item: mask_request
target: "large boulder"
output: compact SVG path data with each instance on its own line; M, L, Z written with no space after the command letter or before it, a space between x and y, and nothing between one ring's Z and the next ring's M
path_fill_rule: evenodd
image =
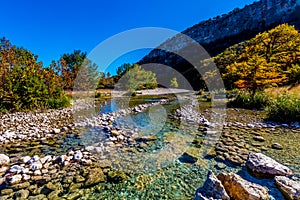
M217 179L217 178L212 171L209 171L207 175L207 178L205 182L204 183L203 187L199 188L196 192L194 200L207 200L211 198L215 199L230 200L230 198L226 192L220 180Z
M257 184L249 182L241 178L240 176L233 173L225 174L226 173L222 173L217 176L218 178L222 183L227 193L230 197L231 199L240 200L268 200L271 198L268 194L268 189L265 188Z
M288 176L293 174L292 170L285 166L279 163L273 159L261 153L250 153L246 162L246 165L250 171L254 173L255 175L272 176Z
M281 176L276 176L275 179L275 183L276 185L285 197L290 200L300 200L300 182L294 181L288 178L289 177Z
M0 154L0 166L6 165L9 164L10 160L9 157L4 154Z

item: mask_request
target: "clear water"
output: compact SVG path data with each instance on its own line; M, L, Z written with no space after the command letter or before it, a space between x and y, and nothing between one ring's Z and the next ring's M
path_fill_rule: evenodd
M264 185L270 189L270 194L276 199L284 199L274 185L273 180L269 179L257 179L248 174L247 169L242 166L237 166L225 161L225 169L219 169L217 166L219 162L212 158L204 158L205 146L198 148L192 143L196 139L205 139L203 132L198 130L198 126L192 123L187 123L174 118L174 111L185 103L176 100L166 104L152 107L141 113L135 114L120 118L113 125L119 126L127 130L138 130L140 136L156 136L157 140L149 142L140 142L114 147L103 155L99 155L99 159L107 159L111 161L113 166L117 171L125 173L127 177L123 182L117 183L104 182L91 188L82 189L75 191L81 194L80 199L192 199L197 188L201 187L206 178L207 171L212 170L217 174L221 172L234 172L239 174L246 179ZM229 127L222 131L231 135L244 141L249 146L249 150L253 152L261 152L288 166L294 170L299 178L300 168L300 156L299 152L300 130L277 128L274 131L267 128L260 128L252 129L245 127ZM71 149L79 149L85 146L93 145L97 146L105 141L106 137L102 130L90 128L88 129L80 130L79 134L73 134L61 135L51 141L39 141L31 143L6 147L1 149L1 151L18 156L22 155L47 154L61 154L65 153ZM250 123L260 121L264 113L257 111L227 109L226 122L235 122ZM120 103L115 100L106 100L106 102L101 104L101 108L98 112L109 112L117 110ZM185 151L198 159L196 163L191 164L187 163L181 163L178 159ZM158 100L154 98L141 99L136 98L132 98L129 106L156 101ZM266 140L259 146L255 145L254 137L254 133L262 135ZM271 148L271 145L276 142L283 145L283 150L276 150ZM209 104L203 102L200 106L201 112L209 108Z

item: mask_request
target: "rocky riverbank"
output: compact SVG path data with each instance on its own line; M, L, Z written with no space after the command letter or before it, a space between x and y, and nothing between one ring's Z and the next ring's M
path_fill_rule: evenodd
M232 173L221 173L216 177L213 172L209 170L207 177L207 179L202 187L197 190L195 196L195 200L221 199L226 200L232 199L239 200L267 200L272 199L268 192L268 188L267 188L255 183L253 183L244 179L240 176L236 174ZM249 171L254 172L256 176L267 176L274 179L276 185L285 197L286 199L293 200L300 199L300 182L292 179L293 174L292 170L269 157L266 156L260 153L251 153L248 157L247 162L247 166Z
M139 139L147 141L156 140L151 136L147 136L139 137L137 130L127 130L123 127L112 125L116 119L131 113L139 113L152 106L168 103L169 99L152 103L139 105L134 107L120 110L110 113L91 116L88 118L84 118L74 123L72 117L73 110L70 108L39 113L30 112L28 113L20 113L4 114L0 116L2 120L0 128L2 134L0 140L2 145L19 144L17 143L39 140L47 140L61 134L69 132L76 132L77 129L91 127L105 133L105 142L99 146L88 146L83 149L74 151L72 150L62 155L40 155L17 157L10 157L4 154L0 154L0 193L1 199L42 199L46 198L51 199L74 199L78 197L82 194L80 189L90 187L104 181L118 182L125 178L126 174L117 172L112 170L112 163L108 160L99 160L99 154L108 152L111 147L123 145L121 143L133 142ZM78 106L76 107L80 110L92 107L86 105L85 108ZM93 153L97 153L98 157L94 157Z

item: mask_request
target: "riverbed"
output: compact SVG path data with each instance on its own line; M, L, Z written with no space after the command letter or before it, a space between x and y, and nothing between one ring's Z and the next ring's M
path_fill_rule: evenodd
M274 199L284 199L271 180L253 178L244 166L247 155L251 152L261 152L269 156L292 169L296 174L295 179L299 178L300 170L300 156L298 146L300 139L300 129L290 126L266 122L262 119L265 115L264 111L259 111L219 107L212 107L210 102L199 101L194 107L199 114L179 112L191 106L191 95L187 94L179 99L174 96L161 96L133 97L129 99L129 103L125 101L125 106L132 107L138 105L149 104L167 99L171 99L163 103L150 106L142 110L118 117L107 126L117 127L118 131L131 136L121 141L108 140L107 131L98 126L77 127L57 134L46 140L39 140L3 145L0 151L13 159L17 157L38 155L41 157L47 155L58 155L67 154L70 150L74 151L88 147L108 147L103 151L93 152L93 156L98 159L100 163L109 161L109 174L105 181L90 187L81 188L72 192L76 198L87 199L193 199L196 189L202 185L206 178L207 171L212 170L217 174L221 172L234 172L239 174L244 178L268 187ZM107 114L118 111L124 104L120 98L104 99L99 101L97 111L101 114ZM214 124L212 116L217 113L221 113L218 116L224 119L221 124ZM199 118L209 122L199 124L193 121ZM68 198L69 191L64 191L60 196ZM112 172L116 173L116 176L111 176Z

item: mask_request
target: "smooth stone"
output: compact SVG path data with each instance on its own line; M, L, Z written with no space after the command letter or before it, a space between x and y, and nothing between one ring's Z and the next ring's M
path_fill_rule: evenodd
M294 181L288 178L289 177L281 176L276 176L275 179L275 183L278 188L282 193L288 200L300 200L300 182Z
M53 131L53 133L57 134L61 132L61 130L56 128L54 128Z
M13 189L2 189L1 191L1 195L9 195L13 193Z
M73 156L73 160L81 160L83 156L82 152L79 150L77 152L76 150Z
M39 162L35 162L31 164L30 169L34 171L37 170L41 169L43 167L41 163Z
M282 145L278 143L274 143L273 145L272 143L272 148L274 149L278 149L279 150L283 149L283 146Z
M18 174L16 175L6 177L6 182L10 184L11 185L13 185L21 182L22 178L22 175Z
M31 185L30 184L27 180L27 182L21 183L11 186L11 188L14 188L12 189L17 190L27 188Z
M75 192L74 191L81 188L83 184L81 183L71 183L69 187L69 191L71 192Z
M205 182L204 183L203 187L197 189L194 199L195 200L204 200L215 199L230 200L230 198L227 193L220 180L216 177L212 171L209 171L207 175L207 178Z
M59 196L59 194L63 191L57 190L50 192L47 197L49 200L57 200L61 199Z
M221 169L225 169L227 166L223 163L217 163L215 166L216 168L220 170Z
M247 166L249 170L258 175L277 176L288 176L293 174L292 170L285 166L279 163L273 159L261 153L250 153L246 162L246 166Z
M6 165L10 163L10 159L7 155L3 154L0 154L0 166Z
M255 136L253 139L260 142L264 142L265 140L265 138L261 136Z
M119 136L120 134L118 131L114 130L112 130L111 133L112 136Z
M240 177L240 176L233 173L225 174L226 173L222 173L217 176L217 177L222 183L227 193L230 197L230 199L241 200L268 200L271 198L268 194L268 189L264 188L264 187L254 183L245 180Z
M52 156L50 155L48 155L40 159L40 162L43 164L47 163L45 162L50 162L52 160Z
M21 161L26 164L27 162L31 160L31 157L30 156L26 156L22 158Z

